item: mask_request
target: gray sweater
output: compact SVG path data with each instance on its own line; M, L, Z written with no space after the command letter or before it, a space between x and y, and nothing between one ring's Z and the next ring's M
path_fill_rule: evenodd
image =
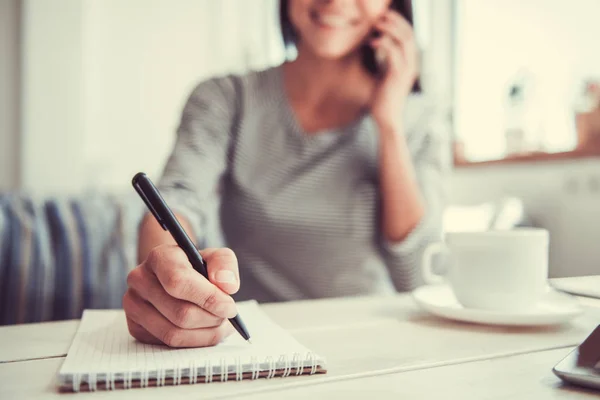
M427 244L440 239L445 191L444 185L450 166L450 150L448 133L444 119L421 95L411 95L405 110L405 134L426 206L426 214L419 224L401 243L390 243L382 236L381 223L380 190L378 180L378 131L368 113L350 125L339 129L308 135L302 131L284 92L282 70L281 66L241 76L224 76L203 81L193 90L184 108L175 145L158 186L171 207L190 221L200 244L206 234L207 220L218 217L226 245L234 250L238 258L241 278L241 289L236 299L254 298L260 301L275 301L394 292L410 290L420 283L420 255ZM210 211L210 199L216 192L220 201L218 214Z

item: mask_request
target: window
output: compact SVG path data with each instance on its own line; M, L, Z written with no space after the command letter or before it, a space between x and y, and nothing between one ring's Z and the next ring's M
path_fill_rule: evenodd
M598 40L600 36L600 0L457 0L456 21L454 107L455 136L460 150L459 159L473 162L499 159L533 153L553 153L577 150L583 145L577 113L591 113L598 104L598 91L593 104L582 96L586 87L591 94L600 80L600 55Z

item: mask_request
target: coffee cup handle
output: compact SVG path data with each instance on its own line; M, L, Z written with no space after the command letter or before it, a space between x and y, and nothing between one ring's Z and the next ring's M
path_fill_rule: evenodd
M439 284L444 282L444 276L434 273L432 269L432 261L434 256L440 253L449 252L448 247L442 242L437 242L429 245L425 250L423 254L422 261L422 275L424 280L426 284Z

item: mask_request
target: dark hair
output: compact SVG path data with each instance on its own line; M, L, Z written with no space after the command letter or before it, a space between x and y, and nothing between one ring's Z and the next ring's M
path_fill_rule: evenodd
M297 35L290 20L288 11L289 5L289 0L280 0L280 23L283 40L286 50L295 47ZM413 19L412 0L391 0L390 8L400 13L412 25L414 25ZM372 74L376 75L378 72L374 49L370 46L366 45L361 48L363 66ZM417 76L411 92L421 92L421 85Z

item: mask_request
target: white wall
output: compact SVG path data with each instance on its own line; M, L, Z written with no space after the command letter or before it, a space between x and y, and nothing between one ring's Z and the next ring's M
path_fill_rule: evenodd
M511 122L506 107L508 88L518 74L530 77L525 105L526 117L524 121L528 134L528 140L541 143L542 147L534 150L560 151L571 150L576 144L573 107L575 93L581 89L582 79L600 78L600 53L598 49L600 0L460 0L457 15L457 32L459 36L456 75L455 120L456 134L464 140L466 158L473 160L483 160L503 157L506 146L505 132L506 124Z
M530 163L526 164L481 166L457 169L452 181L453 193L452 203L463 204L475 204L496 200L505 196L516 196L523 200L527 212L535 224L549 229L551 236L550 269L551 276L573 276L595 274L600 274L600 160L596 159Z
M158 174L171 148L183 103L193 86L201 80L214 75L242 71L250 67L261 67L279 61L269 50L265 33L275 28L274 1L245 2L235 1L216 2L211 0L181 0L176 3L163 0L137 0L124 2L120 0L88 0L84 12L85 30L84 34L85 94L84 152L87 164L88 176L95 176L95 184L111 187L121 187L137 170L144 170L153 175ZM254 18L252 14L257 12L267 16ZM260 22L266 23L264 29L259 26ZM249 54L251 48L259 53Z
M76 192L90 187L116 190L128 187L129 178L137 171L144 170L152 176L158 174L171 148L183 103L194 84L210 76L262 68L280 63L283 56L278 20L278 0L69 0L56 2L44 0L24 0L23 80L23 140L22 153L23 187L35 193ZM429 1L423 0L417 16L420 26L431 26L428 17L431 11L440 21L433 21L440 27L444 25L444 34L431 41L439 56L432 55L424 78L445 82L444 91L448 92L449 75L441 65L448 58L450 21L445 15L452 9L450 0L443 0L440 7L428 9ZM422 45L429 38L421 30L419 36Z
M507 83L521 67L526 68L537 74L537 97L544 121L544 141L550 151L574 147L571 101L579 78L600 75L600 54L597 39L600 26L597 21L600 4L598 0L459 0L457 33L459 37L455 79L455 109L456 135L464 140L468 158L475 160L502 156L505 143L503 135L503 102ZM600 274L600 247L597 243L600 235L600 159L578 160L508 165L503 164L457 169L453 181L453 201L459 204L474 204L497 200L505 196L515 196L522 199L528 212L537 224L549 229L551 234L550 275L557 276Z
M20 161L16 135L5 135L13 129L0 117L0 189L15 182L19 168L10 168L20 162L23 187L37 193L81 191L88 185L106 189L129 189L129 178L140 169L154 175L158 173L170 148L185 96L197 81L213 74L260 67L279 62L282 55L272 33L277 28L275 0L66 0L23 0L22 143ZM593 191L600 165L599 161L574 161L566 163L525 164L518 166L492 166L457 170L453 182L455 203L472 203L496 199L503 195L515 195L523 198L532 216L552 231L552 275L581 275L587 273L600 273L600 248L593 240L599 236L600 192ZM19 113L4 105L15 101L5 90L4 82L12 82L12 69L0 56L0 112ZM5 41L4 31L11 23L7 17L19 1L13 0L0 5L12 4L8 14L0 8L0 46L16 41ZM567 191L569 179L574 179L582 189L576 192ZM436 75L440 71L428 70L427 74ZM10 93L18 98L18 90Z
M91 187L112 190L128 189L131 176L142 169L152 175L159 173L171 148L183 103L195 84L210 76L263 67L281 62L283 54L278 30L276 0L177 0L62 0L58 3L44 0L24 0L23 81L23 131L22 162L23 186L34 193L77 192Z
M62 0L58 2L38 0L23 0L22 42L21 165L22 186L25 190L33 192L64 192L76 190L85 182L84 159L81 149L83 142L83 93L84 77L82 67L82 48L83 44L81 15L84 4L81 0Z
M1 0L0 5L0 191L18 188L19 180L19 150L19 82L20 76L19 72L20 58L19 46L20 30L20 0Z

